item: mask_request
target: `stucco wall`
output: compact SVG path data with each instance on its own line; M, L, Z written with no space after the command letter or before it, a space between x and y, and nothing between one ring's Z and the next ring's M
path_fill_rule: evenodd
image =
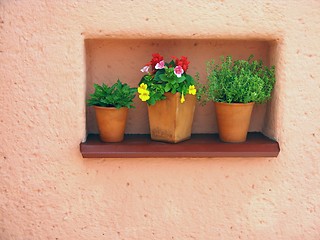
M0 5L0 107L0 239L223 239L320 239L320 136L319 123L320 103L319 99L320 85L320 1L314 1L222 1L106 1L26 1L1 0ZM88 75L85 39L120 39L193 39L266 41L270 44L268 55L270 63L277 66L277 82L273 99L266 108L266 117L263 127L265 133L276 138L280 142L281 151L278 158L164 159L83 159L79 151L79 144L86 134L86 108L85 103Z

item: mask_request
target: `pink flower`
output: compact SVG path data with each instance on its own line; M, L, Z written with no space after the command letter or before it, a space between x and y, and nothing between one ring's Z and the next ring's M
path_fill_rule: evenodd
M152 61L151 59L150 64L152 68L153 71L155 68L156 64L163 60L163 58L159 53L155 53L153 54L152 55Z
M181 76L184 72L183 68L181 66L177 66L174 68L174 72L177 77L180 78Z
M165 65L165 63L163 59L162 61L161 61L155 65L155 69L163 69Z
M148 73L149 71L149 67L151 66L144 66L140 71L144 73Z
M178 58L174 56L172 57L175 61L176 66L181 66L183 68L184 72L186 72L188 68L189 63L190 63L187 58L188 57L182 56L181 59L178 59Z

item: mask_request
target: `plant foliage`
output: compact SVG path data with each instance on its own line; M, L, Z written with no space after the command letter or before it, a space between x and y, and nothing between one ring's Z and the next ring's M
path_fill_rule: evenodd
M263 103L270 99L275 82L275 66L270 67L264 66L262 60L253 60L253 54L246 60L235 60L233 61L231 56L221 57L221 64L215 64L214 59L207 63L208 85L203 88L207 99L218 102L235 103L248 103L250 102Z
M139 97L142 101L146 101L150 105L154 105L157 101L165 99L165 93L169 92L173 94L177 93L177 92L181 93L181 98L180 100L182 104L185 100L184 95L189 94L196 95L195 82L192 76L185 74L188 68L189 62L186 57L183 56L179 59L174 56L172 61L168 63L165 63L162 56L157 53L156 54L152 54L153 58L141 71L148 74L143 76L139 84L138 93L139 91Z
M131 88L127 83L123 84L119 79L115 84L110 87L106 85L103 83L101 86L97 84L94 84L95 92L89 96L91 97L91 98L87 100L88 105L91 106L96 105L94 106L109 107L114 107L118 109L122 107L133 108L133 100L135 96L137 89L135 88Z

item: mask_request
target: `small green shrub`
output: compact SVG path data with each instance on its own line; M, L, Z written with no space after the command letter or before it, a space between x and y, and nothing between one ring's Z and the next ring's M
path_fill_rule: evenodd
M233 61L231 56L221 57L221 64L215 64L214 59L207 63L208 85L204 87L202 95L208 100L212 100L217 102L236 103L246 103L250 102L263 103L270 99L275 82L275 66L270 67L264 66L262 61L253 60L253 54L246 60L235 60Z
M96 106L107 107L114 107L118 109L122 107L133 108L133 100L138 89L134 88L130 88L130 87L127 83L123 84L119 79L115 84L110 87L108 86L103 83L102 86L98 85L99 84L94 84L95 92L89 96L91 97L91 98L87 100L88 105L90 106L94 105Z

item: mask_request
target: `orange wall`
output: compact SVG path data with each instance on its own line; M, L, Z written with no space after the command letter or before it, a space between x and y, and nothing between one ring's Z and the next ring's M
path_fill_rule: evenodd
M319 1L239 1L235 0L207 1L102 1L40 1L24 0L18 1L2 0L0 4L0 107L0 239L128 239L132 240L157 239L320 239L320 131L319 124L320 60L320 30ZM82 159L78 146L88 131L95 131L92 113L85 105L85 100L96 78L108 82L118 77L134 84L140 79L140 69L149 59L151 52L158 49L167 57L175 54L190 56L192 67L189 71L204 73L204 61L211 57L229 53L239 57L254 53L277 67L277 82L272 101L268 105L256 107L251 130L260 130L279 141L281 151L278 158L151 159ZM216 132L211 106L203 109L199 108L193 132ZM144 105L138 102L137 111L131 111L127 132L148 132ZM137 58L126 58L118 52Z

